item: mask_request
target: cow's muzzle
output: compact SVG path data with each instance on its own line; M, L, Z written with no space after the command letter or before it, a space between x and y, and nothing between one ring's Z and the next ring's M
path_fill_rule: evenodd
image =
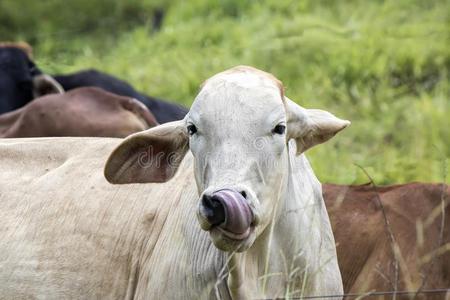
M245 192L239 192L229 189L222 189L210 194L204 194L202 197L199 209L200 224L204 230L209 230L216 228L229 238L236 240L241 240L245 239L250 235L252 227L254 224L254 215L247 201Z

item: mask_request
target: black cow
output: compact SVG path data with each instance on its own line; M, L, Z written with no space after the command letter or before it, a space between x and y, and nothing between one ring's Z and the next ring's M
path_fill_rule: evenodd
M33 99L40 96L51 93L58 93L62 92L61 86L54 81L50 76L43 74L36 66L30 57L31 48L27 48L26 44L0 43L0 114L12 111L25 105Z
M59 84L60 83L65 90L70 90L75 88L91 86L98 87L115 94L134 98L146 105L156 118L159 123L163 123L183 119L187 112L186 108L174 103L169 103L160 99L148 96L138 92L130 85L126 82L115 77L93 69L90 69L67 75L57 75L53 76Z

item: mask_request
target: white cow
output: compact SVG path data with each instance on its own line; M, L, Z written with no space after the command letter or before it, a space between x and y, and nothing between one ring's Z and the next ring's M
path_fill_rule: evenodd
M57 138L1 141L0 149L0 298L91 299L95 298L130 299L171 299L228 298L237 299L342 294L342 282L336 258L334 240L321 192L321 187L303 153L307 149L330 138L350 124L324 111L303 109L284 96L281 83L269 74L249 67L236 67L217 75L206 81L185 120L165 124L129 137L119 144L113 139ZM104 180L101 171L105 159L115 146L103 173L111 183L149 183L112 186Z

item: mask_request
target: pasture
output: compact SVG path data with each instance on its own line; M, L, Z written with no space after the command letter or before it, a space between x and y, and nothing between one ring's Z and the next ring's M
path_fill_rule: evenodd
M275 74L283 81L289 97L306 107L324 108L353 122L339 138L309 151L308 156L319 179L323 182L350 184L368 182L367 177L356 164L364 167L378 185L413 181L448 182L450 149L450 121L449 76L450 62L448 1L389 0L385 1L244 1L233 0L211 1L202 0L182 1L45 1L33 2L19 0L0 2L0 35L3 40L26 40L34 47L34 60L47 73L65 73L93 67L128 81L139 90L151 95L175 101L190 106L202 81L215 73L239 64L248 64ZM154 27L162 17L160 29Z

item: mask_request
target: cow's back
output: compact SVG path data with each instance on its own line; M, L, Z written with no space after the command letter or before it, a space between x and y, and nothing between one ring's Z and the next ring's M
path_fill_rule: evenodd
M108 298L120 299L132 297L135 292L142 262L142 253L151 254L171 206L168 193L176 199L196 191L192 186L180 184L180 179L187 168L182 165L180 171L174 179L164 184L138 184L118 186L110 185L103 177L103 167L108 155L120 140L96 138L46 138L42 139L18 139L0 140L0 261L0 299L44 297L48 299L77 299Z
M156 119L147 108L135 99L116 95L97 88L78 88L64 94L53 94L38 98L21 108L9 113L0 116L0 137L7 138L34 137L79 136L104 137L124 137L136 132L144 130L157 125Z
M55 75L55 79L62 85L65 90L70 90L81 87L98 87L115 94L135 98L144 104L154 115L159 123L164 123L183 119L188 111L186 108L180 105L160 99L145 95L136 91L130 84L120 79L105 73L92 69L90 69L66 75Z

